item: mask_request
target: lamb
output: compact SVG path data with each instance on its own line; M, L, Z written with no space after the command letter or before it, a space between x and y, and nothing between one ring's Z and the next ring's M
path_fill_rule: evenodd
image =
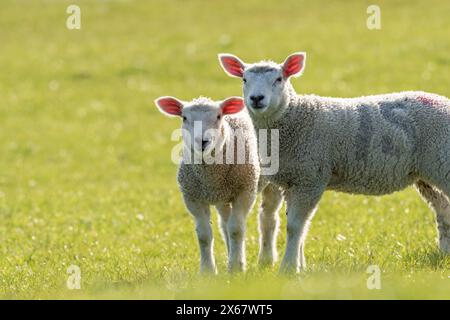
M179 167L177 180L187 208L196 220L196 229L200 250L200 269L202 273L217 273L213 252L213 237L210 222L210 205L214 205L219 213L221 232L228 250L228 270L232 271L245 271L245 224L246 218L255 201L257 191L263 189L263 199L260 213L261 235L260 264L272 264L276 258L275 241L274 237L278 224L277 213L282 201L281 190L260 178L260 169L256 137L250 117L245 109L242 98L232 97L220 102L201 97L188 102L184 102L172 97L161 97L154 101L162 113L171 116L180 116L183 120L183 156Z
M450 100L446 97L428 93L415 91L351 98L335 98L312 95L297 95L290 82L290 77L302 75L305 65L306 54L301 52L292 54L282 64L266 61L247 65L234 55L220 53L219 60L226 73L234 77L242 78L245 103L256 129L278 129L280 138L279 155L279 172L267 178L284 189L287 205L287 238L286 251L280 268L281 272L297 272L305 267L304 246L308 228L324 190L333 190L356 194L381 195L392 193L413 185L436 213L439 236L439 246L442 251L450 254Z

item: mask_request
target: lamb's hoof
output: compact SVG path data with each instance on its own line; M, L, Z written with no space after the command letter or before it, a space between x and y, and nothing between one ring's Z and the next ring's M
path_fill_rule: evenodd
M259 259L258 262L258 267L261 269L269 269L273 268L274 264L274 261L269 259Z
M239 262L240 263L229 264L228 268L228 272L231 274L234 274L241 273L245 272L245 263Z
M200 274L203 276L213 276L217 275L217 270L215 266L201 266L200 270Z
M300 271L299 266L285 263L282 263L280 267L279 273L280 275L291 276L298 274Z
M277 259L276 258L276 254L260 254L258 259L258 263L259 267L263 269L268 268L272 268L274 265Z
M450 237L442 237L439 242L439 244L440 250L444 252L445 253L450 254Z

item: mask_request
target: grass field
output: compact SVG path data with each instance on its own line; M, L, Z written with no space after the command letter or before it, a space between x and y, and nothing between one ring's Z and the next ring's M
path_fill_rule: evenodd
M450 2L438 0L380 1L235 1L118 1L1 0L0 8L0 296L4 298L283 298L450 298L450 257L442 255L437 248L434 216L412 189L384 197L353 196L327 192L311 227L306 247L309 270L296 278L279 278L274 270L259 271L256 264L258 241L255 209L249 219L247 242L248 274L231 277L227 275L225 250L214 216L215 248L219 277L205 280L198 276L198 250L192 220L185 210L175 181L176 167L170 160L171 148L177 143L170 140L170 133L180 125L177 120L165 118L154 108L153 99L162 95L172 95L187 100L200 94L218 99L241 94L240 82L227 77L218 65L217 52L231 52L249 61L271 58L281 61L292 51L307 51L308 63L303 77L292 81L298 92L335 96L354 96L404 90L423 90L449 96L450 50ZM374 2L381 7L382 30L368 30L366 7ZM67 6L74 3L81 7L81 30L66 29ZM366 268L374 264L382 269L382 290L368 290ZM69 290L66 285L70 264L81 268L81 290ZM278 249L284 253L284 209Z

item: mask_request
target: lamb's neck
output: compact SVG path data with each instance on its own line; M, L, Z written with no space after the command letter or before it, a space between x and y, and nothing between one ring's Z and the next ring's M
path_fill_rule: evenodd
M222 172L225 167L225 166L218 164L214 163L212 164L208 164L204 162L200 163L202 164L196 164L192 165L192 169L193 171L196 175L207 179L207 177L211 176L213 177L220 176L221 170Z
M297 105L300 98L300 96L299 96L290 82L288 82L287 85L286 92L286 96L285 94L286 99L283 102L283 109L285 110L291 105Z
M301 99L305 100L303 103L307 103L306 99L304 99L304 96L299 96L289 81L288 83L287 81L283 96L279 105L274 110L276 111L266 114L259 115L257 116L253 115L252 119L256 128L266 129L267 128L275 128L283 118L289 116L289 112L290 106L302 104Z

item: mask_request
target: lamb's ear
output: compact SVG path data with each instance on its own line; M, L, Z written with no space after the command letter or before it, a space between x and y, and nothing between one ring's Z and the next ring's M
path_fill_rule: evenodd
M242 78L244 73L245 67L245 63L243 62L237 57L231 54L219 54L218 56L220 64L226 73L231 76L234 77Z
M241 111L245 107L243 99L240 97L232 97L223 101L220 105L221 110L223 115L228 115L237 113Z
M164 96L159 98L155 100L155 103L159 110L163 113L170 116L181 116L182 112L183 104L183 102L173 97L168 96Z
M282 66L283 70L283 74L285 78L288 78L292 76L297 77L301 75L303 71L305 66L306 54L305 52L297 52L287 57Z

